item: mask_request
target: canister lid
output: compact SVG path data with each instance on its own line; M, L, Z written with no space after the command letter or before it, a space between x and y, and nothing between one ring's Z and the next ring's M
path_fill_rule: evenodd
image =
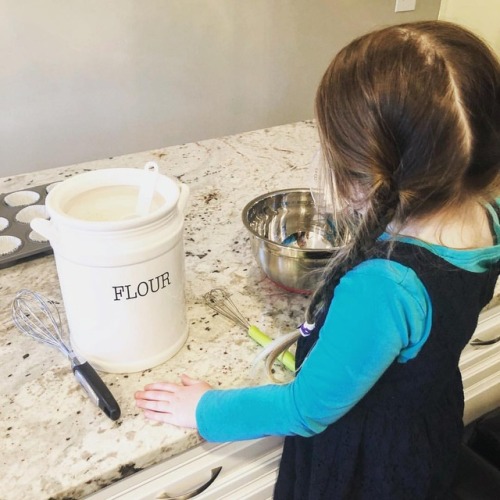
M138 201L141 196L141 187L144 183L144 176L149 174L146 170L131 168L117 168L98 170L79 174L60 183L47 195L46 206L49 214L55 223L88 230L118 230L136 227L149 223L166 216L175 209L180 195L180 189L178 183L173 179L164 175L158 175L151 191L151 197L147 212L138 210Z

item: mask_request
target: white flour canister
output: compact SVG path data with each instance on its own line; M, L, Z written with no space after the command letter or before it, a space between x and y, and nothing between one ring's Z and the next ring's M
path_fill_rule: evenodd
M187 326L184 291L184 279L183 218L189 194L188 187L167 176L159 174L157 165L150 161L144 169L118 168L92 171L77 175L56 185L47 196L46 205L50 220L36 219L31 222L32 228L47 238L53 248L73 349L99 370L118 373L140 371L162 363L174 355L183 345L187 337Z

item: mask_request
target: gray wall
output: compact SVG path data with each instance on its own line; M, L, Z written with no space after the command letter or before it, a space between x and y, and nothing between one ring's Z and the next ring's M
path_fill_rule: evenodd
M313 97L319 79L335 52L352 38L375 27L419 19L437 19L440 0L417 0L417 11L394 14L394 0L0 0L0 174L5 175L76 163L255 129L311 118Z

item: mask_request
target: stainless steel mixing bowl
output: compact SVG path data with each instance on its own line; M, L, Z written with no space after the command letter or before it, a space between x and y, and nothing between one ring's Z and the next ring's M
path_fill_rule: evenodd
M335 250L334 241L335 232L332 218L319 211L308 188L275 191L259 196L248 203L243 209L242 216L244 224L250 233L252 249L255 258L262 269L271 280L290 291L308 293L316 287L320 275Z

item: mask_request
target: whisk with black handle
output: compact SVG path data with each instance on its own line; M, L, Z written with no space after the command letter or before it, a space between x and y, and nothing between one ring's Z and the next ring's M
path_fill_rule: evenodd
M19 330L37 341L56 348L68 358L75 377L92 401L112 420L118 420L121 412L118 404L110 391L94 369L89 363L78 358L63 338L63 329L60 314L55 304L36 292L24 289L16 294L12 304L12 316L15 324Z

